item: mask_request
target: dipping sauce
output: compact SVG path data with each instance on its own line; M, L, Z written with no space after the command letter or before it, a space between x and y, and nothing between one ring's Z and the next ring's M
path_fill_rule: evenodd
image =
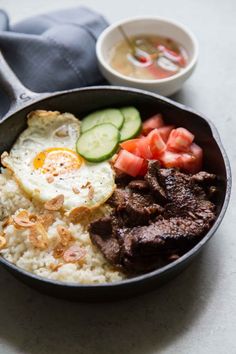
M176 74L185 68L188 63L188 59L186 51L181 45L169 38L153 35L139 35L130 37L119 42L112 49L110 57L110 63L111 67L123 75L133 78L144 80L151 80L168 78Z

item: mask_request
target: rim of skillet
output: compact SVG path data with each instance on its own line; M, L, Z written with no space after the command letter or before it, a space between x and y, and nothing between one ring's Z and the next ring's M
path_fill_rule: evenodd
M212 135L216 142L222 154L225 166L226 174L226 188L224 201L220 212L216 220L210 229L202 239L191 249L177 260L168 264L165 266L144 274L139 275L116 282L95 284L82 284L71 282L66 282L54 280L34 274L19 267L7 260L2 256L0 256L0 263L3 263L7 267L12 269L26 276L35 280L51 284L57 286L61 286L71 288L114 288L121 287L128 284L132 285L149 279L150 278L154 278L167 272L179 264L184 263L203 247L203 245L207 243L219 227L223 219L229 203L231 191L232 178L230 165L228 157L223 146L218 132L212 121L205 117L203 114L196 110L165 97L142 89L130 88L119 86L114 86L104 85L102 86L93 86L67 90L59 92L43 94L34 98L27 104L13 112L9 112L0 122L0 128L2 123L13 115L16 114L35 103L49 99L49 98L82 91L93 91L102 90L124 91L142 94L155 98L177 108L199 116L209 125Z

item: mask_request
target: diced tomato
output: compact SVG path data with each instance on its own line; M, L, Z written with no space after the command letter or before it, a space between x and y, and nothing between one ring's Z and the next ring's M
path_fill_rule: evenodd
M200 146L195 143L192 143L190 147L190 150L193 155L200 161L202 162L203 154L203 150Z
M148 142L148 143L152 156L153 159L157 159L164 151L166 149L166 145L161 136L158 130L159 129L155 129L151 131L146 138Z
M174 152L166 150L159 158L164 167L168 168L172 168L172 167L181 169L192 174L199 172L202 169L203 151L201 147L194 143L191 144L191 145L188 153L182 153Z
M164 122L161 114L157 114L153 116L145 121L143 124L142 134L145 135L146 135L152 130L156 128L160 128L160 127L164 126Z
M141 170L142 173L143 163L144 165L144 159L133 154L125 150L121 150L118 155L118 157L114 165L114 167L121 171L134 177L138 176Z
M114 166L117 170L117 172L124 172L134 177L139 176L137 175L143 176L146 174L148 165L148 160L155 159L159 160L165 168L179 168L185 171L194 174L202 169L203 151L197 144L193 143L194 135L186 129L181 127L174 130L174 126L163 126L163 122L161 114L152 117L143 124L147 123L146 128L144 127L145 136L140 136L139 138L131 139L121 143L120 145L122 149L114 160ZM154 126L159 126L159 128L155 128ZM152 130L148 133L147 135L148 130Z
M183 169L188 172L193 174L198 172L202 169L203 157L203 151L201 147L194 143L192 143L190 147L190 151L191 152L182 154L182 157Z
M140 156L139 150L138 147L138 143L140 139L138 137L137 139L133 139L127 140L121 143L120 146L125 150L136 155L136 156Z
M165 126L158 128L158 130L164 142L166 143L172 130L175 128L173 125L167 125L169 126Z
M167 142L167 148L172 151L183 152L187 152L189 149L194 139L194 135L186 129L184 128L176 128L178 129L173 129L171 132Z
M153 159L158 158L159 155L165 150L166 146L166 145L163 140L157 129L153 129L148 135L148 136L137 139L134 139L128 140L120 144L121 147L125 150L137 156L141 157L145 159Z
M148 168L148 162L145 160L143 160L143 164L139 173L140 176L145 176L147 172Z
M173 152L171 151L167 151L167 150L160 156L159 160L160 160L164 167L169 168L181 168L182 166L182 161L181 157L182 157L180 153Z
M186 172L193 173L192 171L196 170L195 169L196 158L190 153L182 153L181 156L182 165L182 169Z
M140 140L137 142L138 154L143 158L148 159L152 159L153 157L150 146L149 142L147 138L148 137L144 137L144 138L137 139Z

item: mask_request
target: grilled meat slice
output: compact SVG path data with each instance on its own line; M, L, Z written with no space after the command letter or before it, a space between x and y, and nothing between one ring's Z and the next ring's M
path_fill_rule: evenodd
M214 182L216 180L216 176L215 174L211 174L207 172L203 171L199 171L201 172L196 173L198 174L192 175L191 179L195 182L202 184L208 184Z
M128 273L138 273L148 271L164 265L180 256L193 247L204 235L209 229L215 218L215 205L208 199L208 195L202 185L213 179L213 175L202 172L193 176L183 173L175 169L166 169L160 168L158 163L151 161L144 181L132 181L124 188L117 188L109 202L115 211L112 217L99 219L90 225L90 233L92 242L98 246L106 258L113 264L121 268ZM147 182L149 186L149 191L145 189ZM208 189L213 187L207 185ZM162 206L158 205L161 201Z
M166 192L165 190L160 183L157 176L160 166L158 162L156 161L150 161L149 163L148 170L145 176L145 179L149 185L151 192L155 197L157 201L161 204L165 203L166 201Z
M132 182L133 178L132 176L131 178L131 176L124 173L120 173L116 175L115 180L117 186L120 187L124 187L128 185L131 180Z
M164 214L167 218L175 216L190 217L194 220L201 218L202 221L206 221L208 223L213 221L215 217L214 211L215 207L213 203L208 200L206 194L202 188L194 182L190 175L185 174L178 171L174 169L158 169L158 178L160 182L163 186L166 192L167 203L165 207L165 212Z
M173 217L169 219L161 219L147 226L138 227L127 229L118 230L123 233L124 245L124 256L130 257L140 255L140 256L157 255L162 254L172 249L186 249L196 244L207 229L209 225L200 220L192 220L191 218Z
M116 208L116 213L119 217L123 219L124 225L129 226L146 225L158 215L164 211L163 207L156 203L152 196L148 192L148 194L134 192L128 188L124 189L117 188L113 195L108 202L112 206Z
M107 216L99 219L90 224L89 228L90 236L92 241L101 251L106 259L112 264L118 266L120 262L120 246L116 237L116 231L117 227L115 218L111 216Z
M135 180L131 181L128 185L128 186L130 189L135 190L141 192L147 192L149 189L149 185L147 181L143 180Z

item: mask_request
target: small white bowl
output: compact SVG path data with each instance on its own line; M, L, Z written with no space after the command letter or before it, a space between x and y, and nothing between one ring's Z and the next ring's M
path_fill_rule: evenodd
M195 69L198 57L198 44L194 35L184 26L172 20L159 17L151 17L141 17L129 18L115 23L106 28L99 37L96 46L96 53L100 69L103 75L111 84L138 88L155 92L164 96L170 96L181 88L184 82L188 79ZM170 38L182 45L187 52L188 58L188 63L186 67L178 73L168 78L149 80L134 79L121 74L112 68L109 63L111 50L117 43L123 39L122 35L117 27L121 25L128 36L144 34L149 34L158 35Z

